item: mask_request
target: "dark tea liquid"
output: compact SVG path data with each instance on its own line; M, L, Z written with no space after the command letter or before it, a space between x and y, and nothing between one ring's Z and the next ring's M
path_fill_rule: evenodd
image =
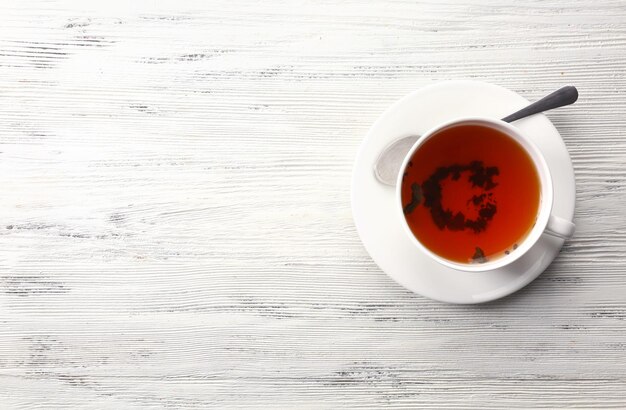
M417 149L410 161L403 178L401 190L404 215L412 232L421 243L434 253L448 260L463 263L480 263L492 260L514 251L534 226L540 203L540 178L531 157L519 143L500 131L480 125L459 125L438 132Z

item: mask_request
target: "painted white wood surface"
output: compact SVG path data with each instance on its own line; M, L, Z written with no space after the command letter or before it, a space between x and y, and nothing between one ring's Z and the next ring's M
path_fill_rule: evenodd
M622 1L296 1L177 1L104 2L4 1L0 5L0 408L269 408L406 407L485 408L626 407L626 4ZM567 82L578 86L581 96L577 105L549 113L570 149L577 176L577 234L550 268L529 287L501 301L475 307L444 305L412 294L399 287L375 266L361 245L351 219L348 184L356 150L371 123L393 100L436 79L480 79L504 85L533 100Z

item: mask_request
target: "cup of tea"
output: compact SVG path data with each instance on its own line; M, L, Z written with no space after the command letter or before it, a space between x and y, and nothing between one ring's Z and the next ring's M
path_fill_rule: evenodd
M396 201L404 229L416 247L443 265L460 271L479 272L501 268L515 261L527 252L544 233L566 239L572 236L575 226L569 221L552 214L553 200L553 181L546 160L536 145L517 128L501 120L482 118L466 118L447 122L428 131L414 144L403 161L396 186Z

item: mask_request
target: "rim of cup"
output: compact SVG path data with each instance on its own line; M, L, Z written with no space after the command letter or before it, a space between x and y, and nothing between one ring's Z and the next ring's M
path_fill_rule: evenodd
M420 137L411 148L405 157L399 173L396 185L396 201L404 231L418 248L433 259L445 266L459 271L472 272L484 272L504 267L514 262L527 252L538 240L546 229L552 211L553 197L553 191L552 178L548 165L539 148L517 128L510 124L498 119L479 117L466 117L449 121L431 128ZM417 150L429 139L446 129L462 125L478 125L488 127L500 131L520 144L530 157L536 169L540 182L540 203L538 213L534 225L530 231L510 254L499 257L493 260L482 263L475 262L465 263L457 262L441 257L423 245L410 229L403 211L402 198L402 176L406 170L409 162Z

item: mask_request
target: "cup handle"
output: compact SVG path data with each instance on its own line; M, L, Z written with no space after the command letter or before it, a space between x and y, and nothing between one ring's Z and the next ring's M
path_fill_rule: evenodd
M575 224L565 219L552 215L550 215L545 232L547 234L560 238L564 239L568 239L572 237L574 233L575 229Z

